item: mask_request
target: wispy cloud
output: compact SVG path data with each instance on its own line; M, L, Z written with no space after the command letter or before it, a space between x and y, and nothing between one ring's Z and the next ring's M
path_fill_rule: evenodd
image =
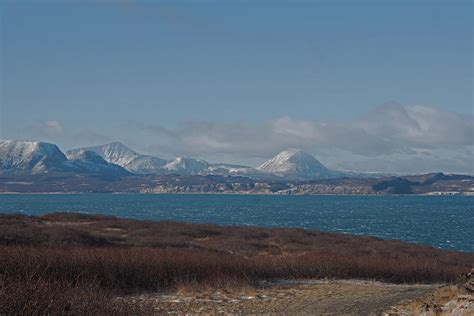
M85 144L96 144L96 145L110 142L114 141L114 139L110 137L89 129L83 129L71 136L72 142L77 146L81 147Z
M47 120L49 121L42 122L38 122L27 127L26 130L27 130L38 137L43 137L50 138L54 137L61 136L64 134L64 129L62 125L59 121L55 120Z

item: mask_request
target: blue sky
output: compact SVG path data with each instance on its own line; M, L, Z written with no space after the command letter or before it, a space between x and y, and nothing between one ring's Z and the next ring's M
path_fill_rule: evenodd
M213 161L225 159L255 165L289 145L302 147L333 167L365 170L409 172L439 169L472 172L473 74L473 10L471 1L279 1L175 1L171 2L119 1L5 1L0 4L1 32L1 138L40 139L57 143L64 149L119 140L140 151L166 157L180 155L195 156ZM403 119L405 115L419 130L408 134L399 132L411 129ZM357 149L343 143L358 133ZM447 136L441 144L431 139L432 134ZM421 107L434 111L427 121L425 112L413 109ZM392 123L378 125L385 120Z

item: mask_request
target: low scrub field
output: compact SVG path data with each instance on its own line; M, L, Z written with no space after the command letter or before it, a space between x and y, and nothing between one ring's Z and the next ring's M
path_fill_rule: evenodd
M0 313L42 314L46 313L101 314L147 314L147 306L138 307L114 299L115 295L185 289L253 287L260 280L318 278L347 279L351 278L376 280L397 283L443 283L455 280L474 266L474 255L447 251L395 241L386 241L370 237L342 235L297 229L278 229L247 227L226 227L210 225L169 222L136 221L100 216L56 213L40 217L12 216L0 216Z

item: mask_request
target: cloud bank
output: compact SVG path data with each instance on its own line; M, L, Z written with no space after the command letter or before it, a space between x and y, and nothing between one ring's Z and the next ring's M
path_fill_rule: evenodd
M206 121L188 121L172 128L151 124L129 123L142 131L156 136L160 141L155 145L151 145L146 148L157 154L166 152L172 155L185 154L191 156L209 157L215 155L232 155L249 158L267 158L288 147L299 147L312 153L332 167L364 171L403 172L417 172L440 171L474 173L473 166L474 116L448 112L425 106L406 106L396 103L388 103L379 106L365 116L345 122L324 122L316 120L300 120L289 117L278 117L258 126L244 123L218 123Z
M162 125L139 122L128 122L119 126L109 126L99 132L89 129L76 130L56 120L49 120L28 126L25 130L26 139L39 139L57 143L66 148L95 145L116 141L121 141L138 151L166 158L172 158L179 156L202 158L212 162L228 162L256 166L282 150L292 147L297 147L309 152L330 168L358 171L397 173L419 173L439 171L474 174L474 116L455 113L418 105L403 105L396 103L388 103L379 106L369 113L360 117L345 121L327 122L315 119L297 119L287 116L274 118L261 124L251 124L243 122L186 121L171 127Z

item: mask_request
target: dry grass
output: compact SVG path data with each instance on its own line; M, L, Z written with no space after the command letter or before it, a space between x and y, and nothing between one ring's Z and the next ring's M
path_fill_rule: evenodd
M25 314L44 313L62 314L68 312L76 314L126 314L144 312L114 301L113 294L172 289L210 287L226 288L254 286L259 280L309 278L349 278L372 279L397 283L427 283L452 281L470 270L474 263L474 255L439 250L393 241L385 241L373 238L331 234L295 229L271 229L232 227L164 222L160 223L134 221L104 217L76 215L54 214L40 218L17 216L0 216L0 313L21 312Z

